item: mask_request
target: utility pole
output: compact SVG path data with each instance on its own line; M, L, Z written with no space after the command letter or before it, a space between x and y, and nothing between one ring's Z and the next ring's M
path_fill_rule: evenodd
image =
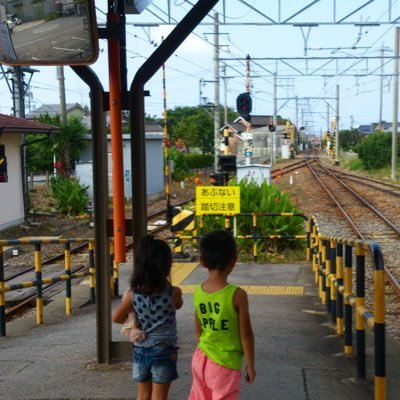
M339 144L340 146L339 139L339 85L336 85L336 122L335 141L335 158L334 163L335 165L339 165L338 152L339 154Z
M214 107L215 105L214 114L214 132L215 164L215 172L218 172L218 158L220 151L220 132L219 134L220 127L220 115L219 110L220 106L219 93L219 28L218 13L215 13L214 16L214 82Z
M277 133L277 74L275 71L274 76L273 101L274 106L273 117L273 125L275 126L275 130L272 134L272 149L271 156L272 154L271 161L271 166L275 165L275 136Z
M7 73L11 73L12 77L11 78L12 85L11 87L7 84L12 94L13 102L13 115L20 118L25 118L25 96L28 89L34 72L38 72L38 70L27 67L16 66L8 69ZM21 162L22 184L24 211L24 217L26 221L28 218L28 184L26 158L26 135L22 134L21 155ZM24 83L24 73L29 73L30 77L28 83Z
M223 69L224 75L223 80L224 78L224 124L225 126L228 122L227 103L227 81L226 70L226 66L224 66Z
M384 52L384 46L382 42L381 53L381 67L380 86L380 98L379 117L379 128L382 129L382 118L383 100L383 84L384 58L383 60Z
M394 69L393 94L393 110L392 133L392 148L391 179L395 182L397 179L397 140L398 132L397 134L398 118L398 101L399 79L399 36L400 28L396 26L395 32Z
M66 106L65 85L64 68L63 66L57 66L57 78L59 82L59 88L60 108L61 122L65 125L67 121Z

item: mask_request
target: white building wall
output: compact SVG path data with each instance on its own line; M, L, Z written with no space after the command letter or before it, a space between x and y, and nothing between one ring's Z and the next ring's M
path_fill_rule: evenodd
M24 211L23 200L21 166L21 155L20 155L22 139L22 135L18 134L2 134L0 137L0 144L5 145L5 153L7 160L8 182L4 183L0 183L0 230L24 222Z

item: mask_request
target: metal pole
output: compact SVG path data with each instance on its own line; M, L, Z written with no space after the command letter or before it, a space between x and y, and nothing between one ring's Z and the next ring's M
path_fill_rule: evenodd
M226 70L226 66L223 67L224 75L224 124L225 126L228 122L228 118L227 101L227 81Z
M384 63L384 58L383 60L384 52L384 46L382 42L381 55L381 67L380 86L380 92L379 119L379 129L382 129L382 124L383 120L382 120L383 100L383 83Z
M59 82L59 89L60 107L61 121L64 125L67 121L66 106L65 85L64 68L63 66L57 66L57 78Z
M399 37L400 27L396 27L395 32L395 38L394 69L393 92L393 111L392 134L392 152L391 179L396 182L397 179L397 139L398 135L397 131L398 121L398 101L399 79Z
M220 105L219 92L219 28L218 13L215 13L214 16L214 100L215 105L214 114L214 137L215 159L215 163L214 168L216 173L218 170L218 162L220 151L220 132L219 134L220 126L220 116L219 109Z
M13 94L14 112L14 116L25 119L25 107L24 94L25 96L23 77L22 67L17 66L13 68L13 76L12 80ZM26 134L22 134L21 153L21 172L22 186L23 196L24 218L26 222L28 219L28 206L29 198L28 179L27 174L26 151Z
M93 184L95 227L95 260L96 264L95 273L96 319L97 331L96 329L97 359L98 363L109 363L111 356L110 352L111 332L111 300L109 260L109 246L107 238L106 223L108 215L107 150L106 125L106 121L103 105L103 99L104 91L100 82L96 75L89 67L75 66L70 66L80 78L87 83L90 88L91 110L91 117L92 131L96 133L93 137Z
M335 165L339 165L339 161L338 157L339 151L339 114L340 116L339 109L339 85L336 85L336 122L335 141L335 159L334 161Z
M145 112L144 101L144 85L173 53L218 2L218 0L203 0L196 3L195 5L147 60L138 70L131 84L129 93L132 151L132 190L135 201L135 205L133 208L133 235L136 244L147 232L146 163L144 117Z
M272 155L271 166L275 165L275 136L277 133L277 75L275 72L274 77L274 83L273 94L274 98L273 100L274 104L273 125L275 126L275 130L272 134Z
M114 252L114 262L121 263L126 261L125 207L124 198L123 146L121 111L122 107L121 84L120 52L119 37L108 37L109 87L110 126L111 136L112 172L113 220ZM110 26L119 24L118 14L109 10L107 17L107 22Z

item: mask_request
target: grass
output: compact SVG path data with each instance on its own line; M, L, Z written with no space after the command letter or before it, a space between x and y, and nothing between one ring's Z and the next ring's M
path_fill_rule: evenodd
M340 161L342 167L347 169L351 171L358 171L372 178L380 179L385 180L391 179L391 169L392 171L391 165L386 166L383 168L375 170L366 170L361 160L356 156L349 159L345 157L341 157ZM398 178L396 183L400 183L400 167L398 164L397 169L397 174Z

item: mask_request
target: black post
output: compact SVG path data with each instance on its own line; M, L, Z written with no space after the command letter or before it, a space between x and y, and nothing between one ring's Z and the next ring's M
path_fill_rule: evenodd
M90 87L91 107L91 113L93 153L93 185L94 205L95 227L95 260L96 264L95 273L96 287L95 285L96 307L97 339L97 359L98 363L110 363L111 322L111 300L109 280L110 274L108 262L109 252L109 247L106 229L106 222L108 215L108 186L106 122L103 104L103 100L104 90L97 76L90 67L84 66L71 66L75 73Z
M131 153L132 179L132 199L134 199L133 214L133 235L136 245L147 232L147 199L146 176L145 132L144 121L145 114L144 101L144 85L176 50L213 7L218 3L218 0L200 0L196 4L140 68L136 74L130 88L130 109L131 137L132 149Z

